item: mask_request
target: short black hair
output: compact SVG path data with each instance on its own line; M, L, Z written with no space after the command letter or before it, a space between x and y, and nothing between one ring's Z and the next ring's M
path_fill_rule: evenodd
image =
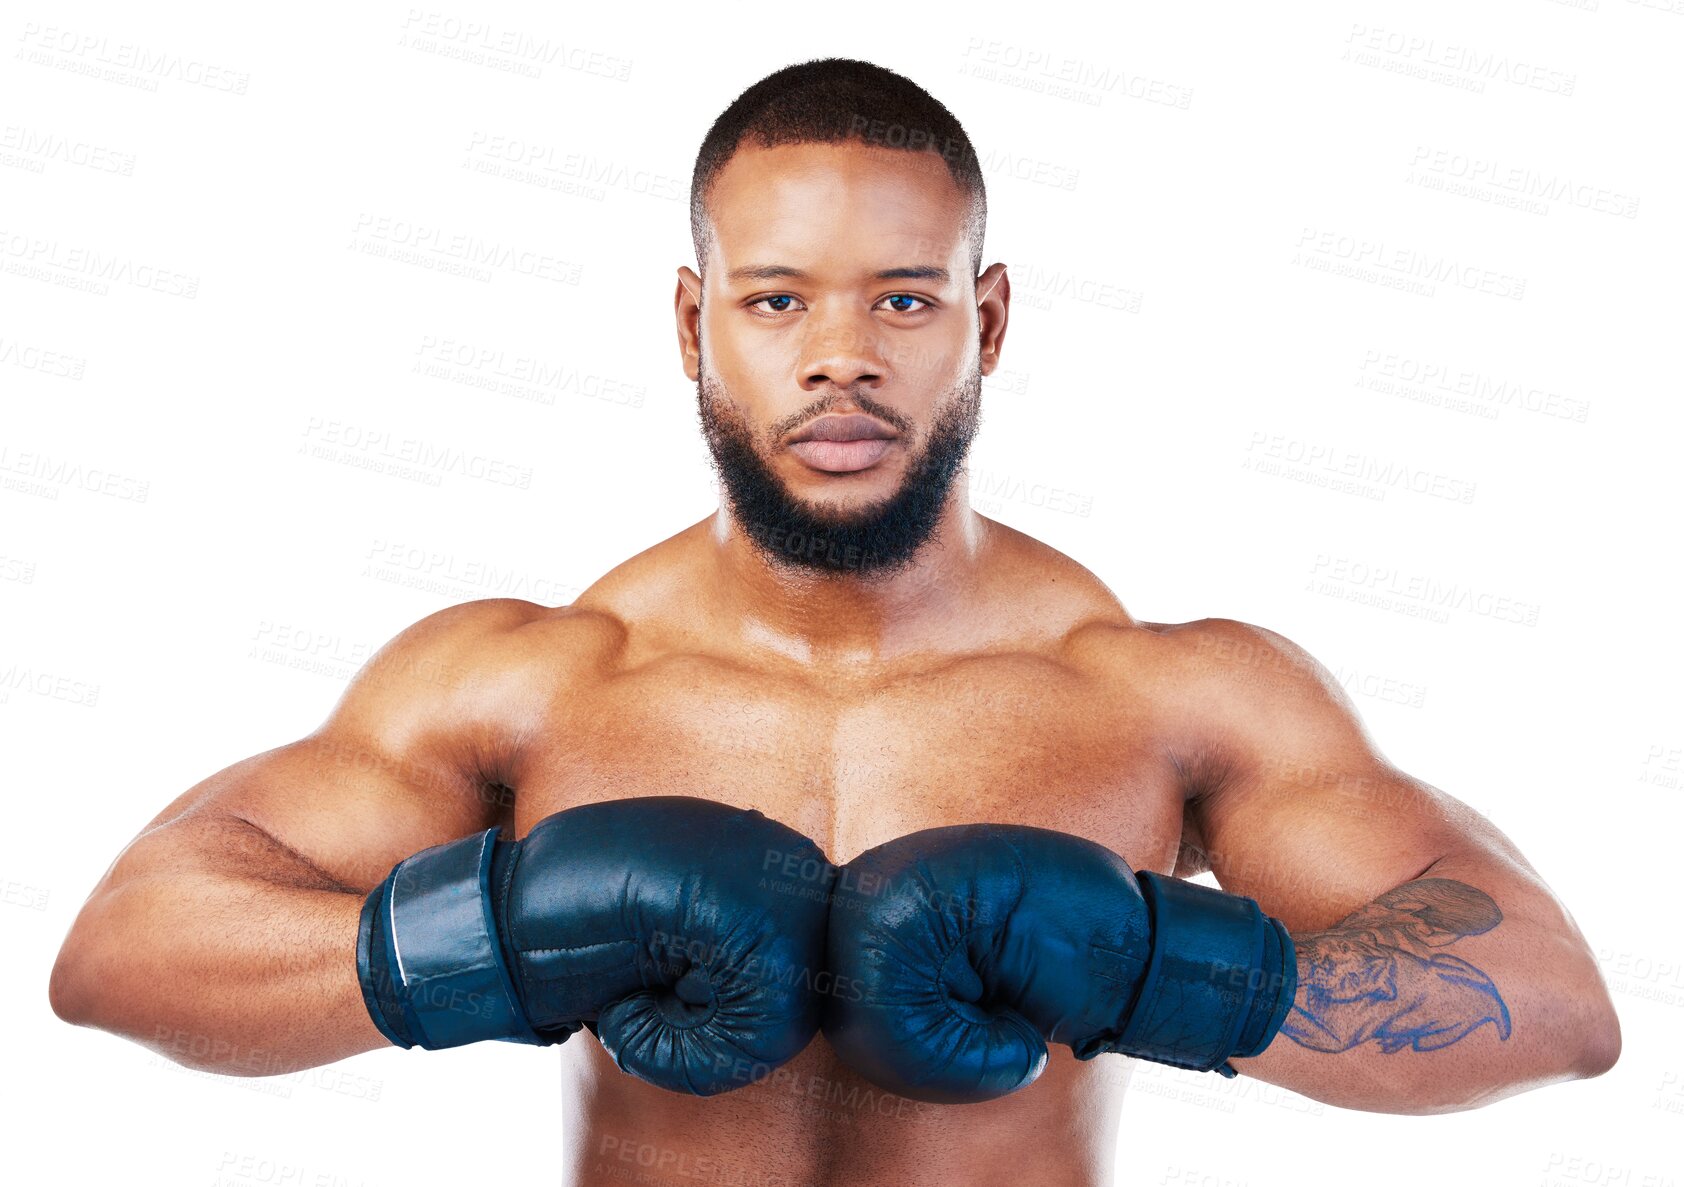
M773 72L744 90L712 124L699 150L692 177L690 217L698 270L704 275L711 230L706 205L713 183L746 137L765 148L786 144L835 143L851 139L875 146L940 153L968 205L966 220L973 278L980 271L986 220L985 182L978 158L961 124L945 106L907 77L864 60L830 57L798 62Z

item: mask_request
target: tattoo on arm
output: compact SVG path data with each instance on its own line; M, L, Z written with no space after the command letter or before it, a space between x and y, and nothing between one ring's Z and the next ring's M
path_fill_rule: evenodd
M1333 1054L1373 1042L1387 1055L1407 1047L1421 1052L1450 1046L1489 1021L1505 1041L1512 1029L1508 1010L1492 980L1480 969L1457 956L1435 951L1465 936L1482 934L1500 924L1503 913L1485 892L1453 878L1421 878L1394 888L1326 930L1294 938L1300 967L1300 991L1281 1031L1300 1045Z

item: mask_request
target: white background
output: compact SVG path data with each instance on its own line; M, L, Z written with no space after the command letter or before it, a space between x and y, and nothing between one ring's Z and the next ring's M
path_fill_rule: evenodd
M123 1040L62 1025L47 1010L47 970L82 900L114 855L166 801L213 771L314 729L367 655L410 622L446 604L492 595L563 604L614 564L709 513L715 498L671 316L676 267L693 263L685 206L694 154L709 124L740 90L782 64L822 55L861 56L911 76L959 116L989 169L988 261L1009 263L1015 296L1002 373L989 380L971 475L977 508L1071 553L1148 621L1223 615L1270 626L1305 646L1344 681L1386 755L1494 819L1562 898L1595 948L1623 1020L1624 1054L1613 1072L1456 1115L1425 1118L1343 1112L1261 1084L1140 1065L1123 1119L1118 1181L1180 1185L1684 1182L1684 960L1670 873L1679 835L1678 525L1682 0L1131 6L1103 16L1066 6L553 5L189 7L33 2L7 7L0 38L0 730L7 762L0 853L0 1002L11 1038L0 1086L0 1178L16 1183L410 1183L555 1180L561 1103L554 1053L494 1044L433 1054L382 1051L282 1081L228 1081L184 1071ZM392 255L418 226L546 263L458 276ZM562 383L497 392L497 361L538 360Z

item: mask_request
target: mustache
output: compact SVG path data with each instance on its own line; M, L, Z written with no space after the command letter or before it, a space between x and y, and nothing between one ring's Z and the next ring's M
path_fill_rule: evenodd
M911 435L916 427L904 414L856 388L836 389L796 412L773 423L769 431L769 438L774 441L780 440L792 430L820 416L850 405L886 423L903 435Z
M940 516L980 423L980 370L956 383L952 396L940 405L896 492L851 511L810 503L792 496L755 446L753 433L722 383L703 367L697 373L698 413L713 465L734 520L764 558L780 568L872 580L906 569L926 545L938 542ZM914 427L902 413L861 392L860 407L909 435ZM834 391L800 411L796 420L779 419L784 432L844 398ZM776 448L781 434L773 433L768 448Z

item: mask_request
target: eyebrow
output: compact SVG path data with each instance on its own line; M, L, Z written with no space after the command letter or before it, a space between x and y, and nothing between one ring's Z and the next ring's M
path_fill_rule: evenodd
M782 265L753 265L739 267L728 271L727 278L729 282L760 281L783 279L808 280L812 279L810 274L802 270ZM873 273L870 278L880 280L900 279L919 280L929 280L944 284L951 279L947 269L931 265L920 265L886 269Z

